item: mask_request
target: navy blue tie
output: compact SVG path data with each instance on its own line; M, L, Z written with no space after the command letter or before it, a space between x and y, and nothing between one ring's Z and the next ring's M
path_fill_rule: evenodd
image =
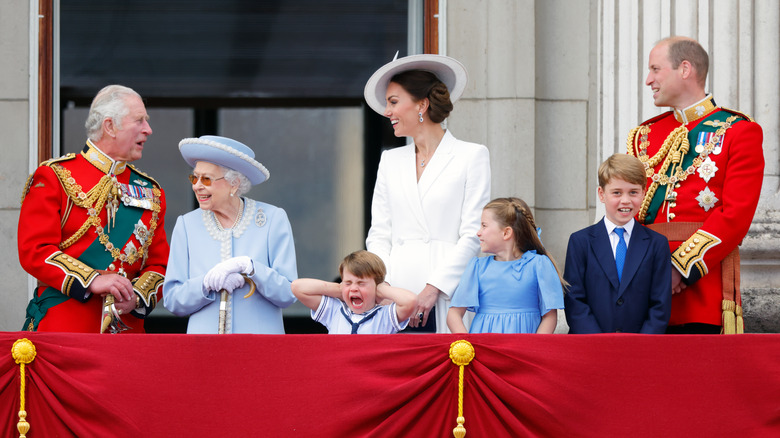
M622 272L625 261L627 249L627 246L623 236L625 229L618 227L613 230L618 236L619 240L616 249L615 257L617 272L619 280L622 280Z
M352 322L350 317L342 306L340 309L342 314L347 320L351 325L351 334L357 334L358 329L360 325L372 319L379 311L377 310L363 317L360 321L356 323Z

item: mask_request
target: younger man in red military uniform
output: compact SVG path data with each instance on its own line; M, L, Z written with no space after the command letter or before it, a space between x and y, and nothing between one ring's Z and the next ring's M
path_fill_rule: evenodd
M93 333L131 329L131 333L144 333L143 319L155 307L164 278L169 249L164 229L165 199L163 191L155 181L127 163L141 158L144 143L152 132L142 99L133 89L112 84L100 91L93 101L86 124L89 138L82 152L43 162L29 179L24 191L18 229L18 248L21 266L40 282L28 307L24 330L80 332Z
M683 37L672 37L660 41L652 50L649 57L649 73L645 84L652 88L655 106L671 106L672 110L645 122L631 131L627 141L628 153L637 156L646 166L648 178L648 188L637 219L669 238L672 254L672 313L667 333L733 333L742 331L739 289L739 259L737 247L747 233L758 203L763 177L764 161L762 147L763 136L761 127L746 115L716 106L713 97L704 91L709 62L708 53L694 40Z

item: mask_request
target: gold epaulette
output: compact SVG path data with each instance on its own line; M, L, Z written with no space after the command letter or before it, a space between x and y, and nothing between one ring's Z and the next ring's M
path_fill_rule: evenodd
M74 159L77 155L74 153L68 153L68 154L41 162L38 167L51 167L52 164L70 160ZM23 203L26 197L29 192L30 186L33 180L34 172L28 176L28 177L25 183L20 203Z
M71 160L75 158L77 154L73 153L68 153L68 154L58 157L47 160L40 163L39 167L44 166L50 166L55 163Z
M755 120L750 116L742 112L735 110L723 107L720 108L725 111L726 111L744 118L745 119L751 122L755 122Z
M149 175L139 169L135 166L129 163L126 164L133 170L133 171L150 180L157 188L161 188L161 185L153 178Z

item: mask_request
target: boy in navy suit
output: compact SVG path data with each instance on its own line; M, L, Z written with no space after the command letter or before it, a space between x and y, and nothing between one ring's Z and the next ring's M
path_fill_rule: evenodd
M671 311L671 268L669 244L666 237L639 224L634 219L644 198L647 181L644 165L635 157L623 154L615 154L602 163L598 171L599 184L598 195L606 210L604 219L570 236L566 257L564 278L571 285L564 297L566 318L572 334L622 332L656 334L665 334Z

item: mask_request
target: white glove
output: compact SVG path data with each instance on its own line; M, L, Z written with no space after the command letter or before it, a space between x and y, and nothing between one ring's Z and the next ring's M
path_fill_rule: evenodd
M203 282L203 287L205 291L219 291L224 283L226 278L230 272L226 271L218 265L208 271L204 277Z
M215 267L220 267L229 273L232 272L241 273L251 275L254 273L254 268L253 263L251 258L247 256L237 256L218 263Z
M220 289L224 289L228 292L231 293L235 290L241 287L245 284L245 279L241 274L235 273L231 273L227 275L224 283Z
M220 262L207 272L204 277L203 284L204 289L218 291L224 287L227 276L232 273L243 273L251 276L254 272L253 262L251 258L247 256L239 256ZM243 286L243 277L241 283Z

